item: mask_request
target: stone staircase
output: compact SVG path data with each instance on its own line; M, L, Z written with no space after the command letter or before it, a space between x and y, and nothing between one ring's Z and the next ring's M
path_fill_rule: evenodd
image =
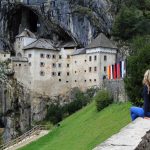
M49 131L47 126L39 125L38 125L34 127L30 130L26 132L22 135L18 137L17 138L10 141L2 145L0 145L0 150L15 150L28 144L33 141L34 141L43 136L47 134L48 134Z

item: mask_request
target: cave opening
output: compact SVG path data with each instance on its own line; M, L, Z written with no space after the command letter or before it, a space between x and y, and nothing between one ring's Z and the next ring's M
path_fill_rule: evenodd
M9 20L8 23L8 28L10 40L12 42L14 42L16 36L22 32L25 28L30 30L31 32L36 33L39 31L40 31L39 28L39 18L32 10L27 7L20 6L20 7L14 9L12 14L10 18L7 20Z

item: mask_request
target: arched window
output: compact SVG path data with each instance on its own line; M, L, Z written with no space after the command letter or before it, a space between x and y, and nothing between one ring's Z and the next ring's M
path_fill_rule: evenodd
M17 53L17 57L22 57L22 54L21 53Z

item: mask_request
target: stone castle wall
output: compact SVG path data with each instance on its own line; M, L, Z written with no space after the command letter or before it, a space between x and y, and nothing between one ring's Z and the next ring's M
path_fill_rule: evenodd
M128 100L127 94L125 90L124 83L123 79L119 79L115 80L105 80L103 85L104 87L105 88L111 93L116 103L117 102L124 102Z

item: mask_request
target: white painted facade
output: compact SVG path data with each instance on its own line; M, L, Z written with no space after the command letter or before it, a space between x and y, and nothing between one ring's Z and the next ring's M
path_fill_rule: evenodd
M0 51L0 62L2 62L8 60L10 57L10 53L8 52Z
M24 51L23 50L24 47L28 45L37 40L38 39L27 37L16 37L16 40L14 44L14 48L16 51L16 56L20 57L21 55L21 57L25 55Z
M83 54L74 54L76 47L72 48L65 48L61 47L58 49L53 49L31 48L23 50L24 47L30 44L36 40L35 38L25 37L17 38L16 39L15 45L16 55L19 57L18 53L21 53L21 57L27 58L28 62L14 62L15 77L21 82L26 85L32 90L39 93L51 96L64 95L75 87L79 87L80 89L84 91L92 87L101 87L103 82L103 78L106 74L106 66L110 65L115 63L116 59L116 49L106 48L98 48L86 49L86 52Z

